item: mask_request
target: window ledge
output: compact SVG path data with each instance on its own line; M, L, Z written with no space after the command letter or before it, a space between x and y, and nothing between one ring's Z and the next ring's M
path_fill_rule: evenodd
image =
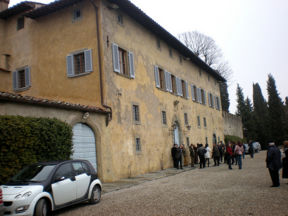
M68 76L68 78L74 78L78 77L85 76L93 72L92 70L91 72L87 72L79 74Z
M29 89L30 89L31 86L27 86L29 87L26 87L14 89L15 92L20 92L25 91Z

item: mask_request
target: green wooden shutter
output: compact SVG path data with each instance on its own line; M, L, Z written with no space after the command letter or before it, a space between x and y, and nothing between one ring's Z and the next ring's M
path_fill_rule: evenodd
M157 88L160 88L160 82L159 71L158 66L155 65L154 68L155 82Z
M130 78L134 78L133 79L135 78L135 74L134 61L134 56L132 52L130 52L128 53L129 63L129 72Z
M186 95L186 99L189 99L189 95L188 84L186 80L185 82L185 89Z
M67 76L69 77L73 77L74 75L74 62L73 55L69 55L66 57L67 69Z
M12 73L13 85L13 89L16 90L18 89L17 80L17 71L15 71Z
M113 62L113 66L114 72L119 73L120 73L120 65L119 54L118 45L114 43L112 45Z
M92 51L90 48L89 50L85 50L84 52L85 64L85 72L91 72L93 71L92 58Z

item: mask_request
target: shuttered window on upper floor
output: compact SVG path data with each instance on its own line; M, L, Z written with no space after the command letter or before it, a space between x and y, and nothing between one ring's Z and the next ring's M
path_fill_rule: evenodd
M210 92L208 95L208 102L210 107L213 108L214 108L214 98L212 94Z
M113 43L112 46L113 67L114 72L126 76L126 77L134 79L135 78L135 74L134 57L133 53L124 49L119 47L117 44Z
M31 85L31 80L30 67L27 66L23 68L17 70L12 73L13 85L13 90L16 91L22 91L28 89Z
M67 71L67 76L70 77L74 77L87 74L93 71L92 56L92 50L90 49L86 49L84 50L78 51L71 53L66 57Z
M218 110L220 110L220 100L218 96L215 96L215 108Z

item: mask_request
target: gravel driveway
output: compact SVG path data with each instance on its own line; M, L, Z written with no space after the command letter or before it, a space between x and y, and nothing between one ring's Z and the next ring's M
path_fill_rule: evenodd
M263 216L270 215L278 216L283 215L288 216L288 180L280 179L281 185L279 188L270 188L272 183L267 169L265 165L266 150L254 155L256 156L252 160L248 154L243 162L243 169L239 170L237 166L233 166L233 170L228 170L227 165L222 164L218 167L213 167L202 169L195 169L180 173L176 175L146 182L142 184L128 188L104 194L100 203L95 205L82 204L57 212L57 215L66 216L120 215L127 216L150 215L154 216L179 215L259 215Z

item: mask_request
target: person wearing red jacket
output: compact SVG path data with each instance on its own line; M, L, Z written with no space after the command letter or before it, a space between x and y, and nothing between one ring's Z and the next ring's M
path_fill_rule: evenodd
M231 159L233 154L231 144L229 141L227 148L226 146L227 160L228 166L230 170L232 169L231 164Z

